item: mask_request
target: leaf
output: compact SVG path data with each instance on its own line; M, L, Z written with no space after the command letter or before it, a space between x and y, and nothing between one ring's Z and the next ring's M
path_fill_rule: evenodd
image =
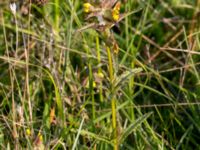
M120 85L126 81L127 81L127 79L136 74L142 71L142 68L136 68L129 71L126 71L120 75L117 79L117 80L114 81L114 84L115 88L119 87Z
M145 121L146 121L146 119L153 113L151 112L149 113L148 113L142 116L132 123L125 129L121 135L119 142L119 143L123 143L123 142L133 131Z
M97 118L94 120L94 124L95 124L105 119L105 118L109 118L111 116L112 112L110 110L109 112L102 114L101 112L101 115ZM123 108L130 103L128 102L130 101L125 101L125 102L121 104L121 105L117 107L117 111L118 111Z
M182 136L177 146L176 145L176 149L180 149L181 145L183 145L183 141L187 139L185 138L189 138L191 133L193 129L193 125L192 123Z
M143 9L140 8L138 9L137 9L133 11L121 14L120 15L120 16L117 22L113 23L112 26L112 27L117 23L118 23L125 18L140 11Z
M79 29L78 29L74 32L78 33L76 32L81 32L91 28L93 28L97 25L95 23L91 23L89 24L84 26Z
M75 150L77 146L79 135L80 137L80 133L84 122L84 117L81 122L80 126L78 130L76 138L72 148L72 150Z
M108 144L113 145L112 141L107 137L101 136L92 132L88 131L83 129L79 131L74 130L76 129L71 129L71 132L79 132L80 135L85 136L91 138L93 138L100 141L104 142Z

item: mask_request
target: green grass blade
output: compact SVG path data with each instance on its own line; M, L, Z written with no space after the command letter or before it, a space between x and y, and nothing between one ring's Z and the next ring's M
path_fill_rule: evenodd
M126 128L121 135L119 142L119 143L123 143L123 142L128 136L129 135L136 129L137 129L137 127L141 125L143 122L147 120L147 118L149 118L152 114L152 112L148 113L142 116L137 119Z

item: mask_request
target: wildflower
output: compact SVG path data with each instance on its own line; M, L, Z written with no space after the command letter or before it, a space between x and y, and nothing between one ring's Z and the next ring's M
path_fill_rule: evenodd
M114 21L118 21L120 16L120 7L121 3L119 1L115 6L112 11L112 16Z
M41 133L42 132L39 132L34 142L34 150L44 150L45 149L45 145L43 143L43 137Z
M121 3L119 2L116 3L116 0L112 0L108 1L106 0L102 0L99 5L95 5L95 7L89 3L84 3L83 5L83 9L85 13L88 13L88 15L86 19L94 18L96 17L98 21L98 25L102 26L109 26L110 29L120 18L120 9Z
M119 49L118 45L111 30L112 27L124 17L120 14L120 9L121 3L116 0L101 0L100 4L98 5L93 6L89 3L84 3L84 12L87 13L87 18L85 19L93 19L93 26L90 27L93 27L98 33L99 31L100 36L107 46L111 48L116 54L118 53Z
M40 131L37 135L36 140L35 138L34 144L37 145L37 146L42 144L43 142L43 137Z
M26 129L26 134L29 136L31 136L31 131L28 127L28 129Z
M41 133L39 131L38 135L38 138L40 142L43 142L43 137Z
M93 7L90 3L84 3L83 5L84 9L83 9L85 13L87 13L91 12L91 11Z
M95 81L92 82L92 87L95 88L97 87L95 86L97 86ZM89 80L88 80L85 87L89 89Z
M104 74L102 72L98 72L98 77L103 78L104 78Z
M10 6L10 8L13 14L16 15L16 9L17 7L15 3L11 3Z

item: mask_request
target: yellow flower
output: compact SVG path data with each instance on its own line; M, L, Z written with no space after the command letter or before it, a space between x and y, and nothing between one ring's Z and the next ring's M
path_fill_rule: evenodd
M112 16L114 21L118 21L120 16L120 9L121 3L119 2L117 2L112 11Z
M38 140L41 142L43 142L43 137L41 133L39 132L37 136L38 136Z
M98 72L98 77L103 78L104 78L104 74L102 72Z
M40 133L38 133L36 138L33 144L34 144L34 149L37 150L35 149L40 150L45 150L45 147L43 143L43 137L40 131L38 132Z
M28 127L28 129L26 129L26 134L29 136L31 136L31 131Z
M95 88L97 87L95 86L97 86L95 81L92 82L92 87ZM88 88L89 88L89 80L88 80L85 87Z
M89 3L84 3L83 5L84 9L83 9L85 13L88 13L92 11L90 10L94 7Z

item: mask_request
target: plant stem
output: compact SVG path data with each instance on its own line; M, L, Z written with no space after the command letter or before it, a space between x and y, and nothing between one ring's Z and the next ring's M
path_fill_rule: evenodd
M90 60L88 65L89 71L89 91L92 101L92 117L94 121L96 117L95 109L96 111L95 106L95 102L93 84L93 76L91 62Z
M25 81L26 81L25 87L26 91L25 89L26 92L24 94L24 99L27 99L28 100L28 104L29 112L30 122L32 122L33 118L32 109L32 105L30 97L29 76L29 56L30 48L30 44L31 38L30 40L30 35L28 35L27 40L27 49L25 46L24 53L25 55L26 69ZM31 2L29 5L30 11L29 9L28 22L28 29L30 32L31 26ZM33 132L33 127L30 123L31 129L32 134Z
M116 109L116 100L113 95L110 96L112 97L111 100L112 116L112 125L114 136L114 150L118 150L117 129L117 119L116 112L117 114ZM109 47L105 48L107 49L107 53L109 65L110 82L111 86L110 89L111 87L111 94L113 91L113 83L114 75L112 59L111 51Z
M96 36L96 44L97 54L98 64L102 63L101 62L101 58L100 55L101 57L100 53L99 42L99 38L100 37ZM99 90L100 102L103 102L103 95L102 86L102 82L100 82ZM102 69L100 66L98 69L98 74L102 73Z
M112 59L111 52L109 47L105 48L107 49L108 60L109 66L109 71L110 79L111 85L114 77L113 72L113 66Z
M54 8L55 14L54 13L55 17L54 15L55 19L54 17L55 24L55 30L57 35L59 32L59 19L60 15L59 6L60 0L54 0L55 6Z
M61 124L64 128L65 126L65 114L63 102L61 98L60 92L60 88L56 85L60 83L57 83L55 81L54 85L55 89L56 105L57 103L58 113L59 118L60 116L61 122ZM60 0L54 0L54 9L53 7L54 11L54 30L56 35L55 38L55 44L57 44L59 39L59 35L60 29L59 31L60 19L60 10L59 6L60 4ZM52 61L51 64L53 61L53 57L54 53L52 49L50 53ZM53 77L52 80L53 81L54 81Z

